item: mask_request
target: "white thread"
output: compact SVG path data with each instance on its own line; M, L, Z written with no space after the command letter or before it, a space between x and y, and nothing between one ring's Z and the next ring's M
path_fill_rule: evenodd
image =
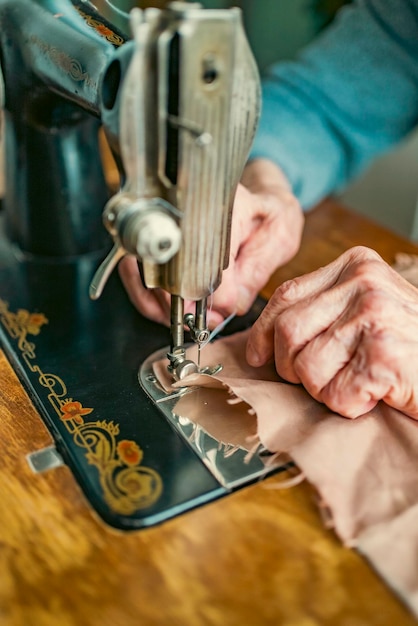
M209 335L208 339L204 342L200 344L200 348L202 348L208 344L212 339L222 331L231 320L235 317L236 313L237 312L234 312L221 322Z

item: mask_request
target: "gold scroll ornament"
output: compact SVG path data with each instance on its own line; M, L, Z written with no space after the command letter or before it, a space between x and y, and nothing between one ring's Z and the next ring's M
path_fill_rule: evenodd
M0 299L0 321L10 336L16 340L24 362L29 370L38 377L39 384L48 390L48 400L72 437L74 443L85 450L86 461L97 469L105 501L114 512L126 515L132 514L136 511L150 506L156 502L162 493L162 481L160 475L153 469L142 465L143 451L135 441L117 438L120 432L119 424L106 420L86 421L85 417L92 414L95 409L85 407L78 401L68 396L66 385L60 377L54 374L43 372L36 361L35 344L28 340L28 335L36 336L40 333L42 326L49 322L43 313L30 313L22 308L15 313L9 311L8 303Z

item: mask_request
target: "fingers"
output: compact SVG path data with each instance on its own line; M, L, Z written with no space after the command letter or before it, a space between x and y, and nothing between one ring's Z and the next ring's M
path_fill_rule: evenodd
M122 282L133 305L137 308L140 313L158 323L169 326L170 320L170 304L168 294L159 289L149 289L145 287L140 276L136 258L132 256L126 256L120 262L118 268Z
M253 193L241 185L238 187L234 205L234 209L231 238L231 250L229 266L223 275L222 284L215 296L216 305L228 315L234 310L239 314L245 314L248 310L259 292L277 267L289 260L299 248L304 219L300 206L286 184L282 180L278 185L275 165L274 178L267 168L267 177L260 188L260 179L251 179L254 186L258 180L257 193Z
M331 379L328 385L323 389L321 401L325 404L333 411L345 417L354 419L372 410L380 400L386 395L387 385L382 381L375 381L371 380L365 371L360 372L356 369L356 365L361 359L357 356L345 366L335 377Z
M267 200L264 205L264 217L256 226L248 239L244 241L240 248L235 263L236 282L241 286L238 294L237 307L239 313L245 313L249 308L251 304L276 269L292 258L299 248L303 221L295 219L291 228L286 223L283 213L293 210L298 218L299 207L295 205L293 209L288 206L284 209L273 209Z
M231 314L237 312L237 301L239 289L236 278L235 269L235 263L232 261L227 269L223 271L221 284L213 294L210 299L208 309L212 316L216 315L223 319L227 317Z
M410 285L405 283L402 290L396 290L397 282L395 276L388 286L389 290L384 289L379 293L369 295L369 312L364 314L366 321L358 338L358 343L352 357L343 368L332 377L321 393L321 401L337 412L348 417L356 417L370 410L380 400L418 420L418 385L415 374L418 368L418 292L410 292ZM414 299L410 300L413 293Z
M351 358L356 348L362 329L363 319L361 315L351 317L350 300L350 292L339 285L330 290L322 292L318 296L298 303L278 316L274 325L274 348L276 369L281 377L292 382L306 382L312 395L319 400L322 388Z
M377 347L391 323L387 314L388 300L386 294L358 290L353 297L352 290L339 285L328 292L324 292L317 300L318 306L328 307L327 313L324 311L322 329L312 332L312 339L308 340L298 349L293 346L289 347L289 354L276 354L276 359L283 377L289 372L295 382L301 382L312 396L322 402L329 399L330 389L335 389L331 382L338 386L352 372L362 378L361 387L369 402L367 377L371 374L375 359L383 371L384 363L383 354L378 353ZM331 293L338 305L333 309L333 304L327 296ZM356 391L356 397L363 406L364 398ZM309 336L309 329L304 328L304 333ZM334 319L328 324L327 315ZM350 394L348 385L343 391ZM389 306L396 306L396 298Z
M142 315L150 319L166 326L170 325L171 306L169 294L161 289L152 289L146 288L143 284L139 271L136 258L132 256L126 256L119 262L119 273L123 284L132 303ZM224 319L224 315L212 307L211 301L209 300L207 315L207 321L209 329L215 329ZM195 303L190 301L185 301L185 313L190 312L195 314Z
M289 349L288 342L296 342L295 351L300 349L306 343L318 334L340 314L344 306L352 297L355 290L363 287L362 279L358 279L357 272L364 274L362 267L371 263L382 262L381 258L373 251L363 247L357 247L349 250L328 265L311 273L283 283L275 292L261 315L252 328L247 346L247 359L252 366L259 366L271 359L275 348L281 351ZM274 341L275 327L280 317L287 310L287 317L279 323L286 340L282 350L279 340ZM344 285L342 290L330 291L340 282ZM320 295L330 292L321 299Z
M306 303L297 309L293 318L288 321L289 329L292 334L302 328L304 324L309 323L306 329L310 333L305 333L304 342L313 331L309 322L324 324L331 321L329 317L310 316L310 308L317 297L335 284L346 264L346 259L344 254L330 264L311 273L283 283L275 292L257 321L252 328L247 345L247 361L254 366L260 366L272 358L275 348L282 354L283 350L289 349L288 342L282 348L277 340L275 347L274 335L274 328L276 321L284 311L290 310L298 304L302 302ZM322 301L320 311L321 315L326 315L327 309ZM299 350L301 346L302 337L300 336L297 342ZM330 312L331 319L335 313L334 308ZM281 325L286 330L286 323Z
M248 311L265 281L266 272L262 273L262 278L258 277L261 269L246 256L246 251L259 226L260 220L257 216L258 212L256 205L260 199L255 199L244 187L239 186L235 199L234 216L231 235L230 254L228 267L223 271L221 283L212 296L212 310L218 312L224 319L234 312L241 316Z
M254 193L239 184L235 200L231 232L230 257L229 267L223 272L222 282L211 298L208 310L208 326L214 328L232 313L245 314L261 289L278 266L288 260L298 250L303 224L303 215L299 205L290 191L290 187L284 176L273 163L259 160L246 167L246 179ZM134 259L127 257L120 263L120 274L131 301L141 313L167 325L169 316L167 301L162 298L160 290L145 289L138 274Z
M414 377L418 367L418 305L418 291L400 278L377 254L362 247L351 250L329 266L284 286L276 293L264 319L260 319L258 334L252 333L251 341L258 337L264 342L271 332L277 372L284 378L292 382L300 382L312 396L339 414L353 418L368 412L381 400L418 420L418 385ZM248 344L248 360L253 361L251 353L253 346Z
M407 409L413 386L409 384L407 372L401 373L406 361L410 364L416 361L416 344L409 355L411 342L403 339L397 332L392 330L387 320L383 319L375 325L368 325L363 329L352 357L341 370L331 377L321 393L321 401L338 413L346 417L354 418L369 412L381 399L402 411ZM415 415L417 415L417 405L415 400ZM398 308L398 303L394 302L395 308Z

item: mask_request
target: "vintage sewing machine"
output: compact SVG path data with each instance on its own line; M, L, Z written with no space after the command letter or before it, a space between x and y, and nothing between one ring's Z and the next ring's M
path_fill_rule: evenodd
M188 341L203 345L209 336L206 320L207 300L219 284L228 258L232 199L251 144L259 112L259 85L257 72L243 32L239 10L203 10L199 5L173 1L166 9L132 10L130 18L104 2L100 11L89 0L0 0L0 33L6 179L1 217L0 272L0 332L2 345L54 438L51 448L35 451L28 459L35 472L64 463L69 465L95 510L110 524L125 530L150 525L222 495L267 473L268 469L261 455L246 463L244 449L230 457L222 454L222 444L205 432L189 440L198 427L175 414L175 399L166 398L153 379L152 361L165 358L172 377L179 380L200 366L184 354ZM147 287L162 287L171 294L171 346L166 328L141 317L130 303L113 269L125 254L136 254ZM110 193L104 177L98 129L103 128L121 173L119 190ZM184 317L183 300L196 301L196 313ZM113 238L113 249L104 260ZM252 323L251 315L241 325Z

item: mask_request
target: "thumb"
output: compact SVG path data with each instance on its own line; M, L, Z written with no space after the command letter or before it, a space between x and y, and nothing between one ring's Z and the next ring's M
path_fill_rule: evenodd
M259 233L255 233L252 239L240 249L240 253L235 262L234 273L234 278L237 292L236 301L236 305L237 313L241 315L246 313L250 308L257 296L269 279L272 273L280 264L280 260L277 260L277 249L273 252L270 245L266 245L265 238L259 236ZM273 247L277 248L277 244Z
M213 294L211 306L212 310L219 312L224 319L231 314L237 312L237 302L239 286L235 271L235 262L231 257L229 267L222 272L222 282Z

